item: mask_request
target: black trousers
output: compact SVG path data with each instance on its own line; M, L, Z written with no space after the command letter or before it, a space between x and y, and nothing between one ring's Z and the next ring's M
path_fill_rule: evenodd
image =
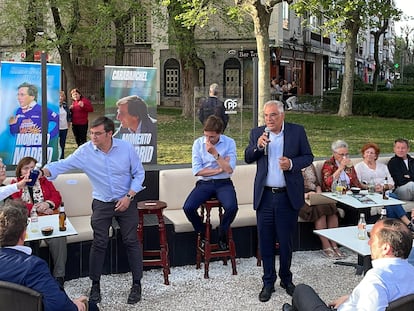
M92 207L93 213L91 219L91 224L93 231L93 240L91 249L89 262L90 278L93 281L99 281L101 276L104 263L105 255L109 239L108 233L112 221L112 217L115 217L119 224L123 243L126 248L127 255L129 264L133 278L134 284L141 280L142 276L143 263L142 250L137 238L138 216L137 203L137 199L132 200L129 207L125 212L114 212L116 202L104 202L94 199L92 203Z
M335 310L327 306L327 305L310 286L304 284L300 284L296 286L292 299L292 303L294 310L303 311L324 311L331 310L329 311Z
M76 144L77 142L78 147L83 144L86 143L87 139L88 124L82 125L78 125L72 124L72 130L75 138Z

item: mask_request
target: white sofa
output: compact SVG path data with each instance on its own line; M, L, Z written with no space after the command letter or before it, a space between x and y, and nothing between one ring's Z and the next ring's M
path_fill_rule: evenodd
M78 235L68 237L68 243L85 241L89 241L93 239L93 233L90 223L92 195L92 187L88 178L84 173L69 173L59 175L57 179L53 181L54 185L61 193L67 215L78 233ZM164 211L164 215L170 219L173 224L176 233L193 231L192 225L187 219L183 211L183 204L188 195L195 185L196 177L193 176L191 168L181 168L179 169L167 169L159 171L159 200L167 202L167 207ZM253 186L256 169L256 164L244 165L237 165L232 178L236 191L238 201L239 209L238 213L232 225L233 228L252 226L256 226L256 214L253 208ZM321 170L324 160L315 160L314 163L320 181L321 179ZM404 206L405 211L410 212L414 207L414 201L409 201ZM213 226L218 226L218 213L214 212L212 215L212 222ZM380 208L372 208L370 214L375 215L380 213ZM389 159L389 157L383 157L377 160L386 164ZM354 164L360 162L361 158L352 159ZM4 183L9 184L12 178L8 177ZM108 235L113 236L112 227ZM299 218L300 222L304 221Z
M189 232L193 231L193 227L187 219L183 210L183 205L185 200L195 185L196 177L193 176L191 168L183 168L179 169L159 170L159 200L167 202L167 207L164 211L164 215L171 220L174 225L175 232ZM249 226L256 226L256 214L253 208L253 186L256 170L256 164L250 164L248 165L237 165L232 178L235 188L237 196L239 209L238 213L232 225L233 228ZM317 173L319 181L321 181L321 172L322 166L325 160L316 160L314 163ZM409 213L414 206L414 201L409 201L402 207ZM218 225L218 213L212 213L212 221L213 227ZM371 215L375 215L380 214L381 207L371 209ZM377 160L386 164L389 157L384 157ZM354 164L360 162L362 158L352 158ZM300 217L297 221L304 222Z

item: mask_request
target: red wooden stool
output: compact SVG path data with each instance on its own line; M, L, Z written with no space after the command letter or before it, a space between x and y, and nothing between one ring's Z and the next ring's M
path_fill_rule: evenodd
M232 231L231 226L227 233L227 237L228 241L229 249L225 250L221 250L217 244L210 243L211 237L211 227L210 214L212 208L217 207L219 212L220 225L222 220L223 209L222 204L217 200L213 199L207 201L201 205L201 210L200 217L204 223L204 211L205 213L205 239L204 248L201 242L201 237L198 233L197 242L197 247L196 268L200 270L201 264L201 260L204 255L204 278L209 278L209 263L211 258L223 258L223 264L227 266L227 257L230 257L232 265L232 274L237 276L236 263L235 259L236 253L235 244L232 237Z
M143 266L159 266L163 267L164 283L165 285L169 285L168 275L170 272L170 268L168 256L168 246L166 230L165 224L162 211L168 206L165 202L156 200L149 200L145 201L141 201L137 203L139 218L138 229L137 231L138 239L141 245L143 254ZM153 214L157 216L158 220L159 237L160 245L160 249L156 250L143 250L144 216L147 214ZM147 259L144 257L151 257Z

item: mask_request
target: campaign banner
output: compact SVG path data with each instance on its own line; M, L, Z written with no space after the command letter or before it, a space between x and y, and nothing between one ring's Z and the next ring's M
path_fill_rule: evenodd
M153 164L157 163L157 129L156 100L157 96L156 87L156 68L148 67L110 66L105 66L105 112L106 116L114 120L116 127L114 137L128 141L133 144L138 155L140 156L142 163L148 163Z
M28 156L35 158L38 162L42 163L42 100L41 67L41 63L17 62L1 62L1 74L0 87L1 91L0 104L0 156L6 165L17 165L21 158ZM47 133L47 163L58 159L59 117L59 96L61 76L61 66L58 64L46 64L47 90L47 110L48 126Z

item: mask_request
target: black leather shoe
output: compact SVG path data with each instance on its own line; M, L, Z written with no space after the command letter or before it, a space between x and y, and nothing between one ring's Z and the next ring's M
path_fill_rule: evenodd
M283 311L293 311L293 308L290 304L286 303L284 305L283 303L282 310Z
M134 304L140 301L141 299L141 285L139 284L134 284L131 288L130 294L129 294L127 302L129 304Z
M275 288L272 286L271 288L270 286L266 287L264 286L261 291L259 295L259 300L262 302L266 302L270 299L273 292L275 292Z
M89 297L89 301L94 303L98 303L102 301L101 300L100 285L99 284L96 284L92 285Z
M295 290L295 285L291 282L287 284L285 284L282 282L280 282L280 286L284 289L285 289L287 294L291 296L292 296Z
M220 250L225 251L223 250L228 250L229 248L227 240L227 234L220 229L220 227L217 227L218 235L218 245L220 249Z
M225 251L223 250L228 250L229 248L226 235L221 235L219 238L218 243L220 250Z

